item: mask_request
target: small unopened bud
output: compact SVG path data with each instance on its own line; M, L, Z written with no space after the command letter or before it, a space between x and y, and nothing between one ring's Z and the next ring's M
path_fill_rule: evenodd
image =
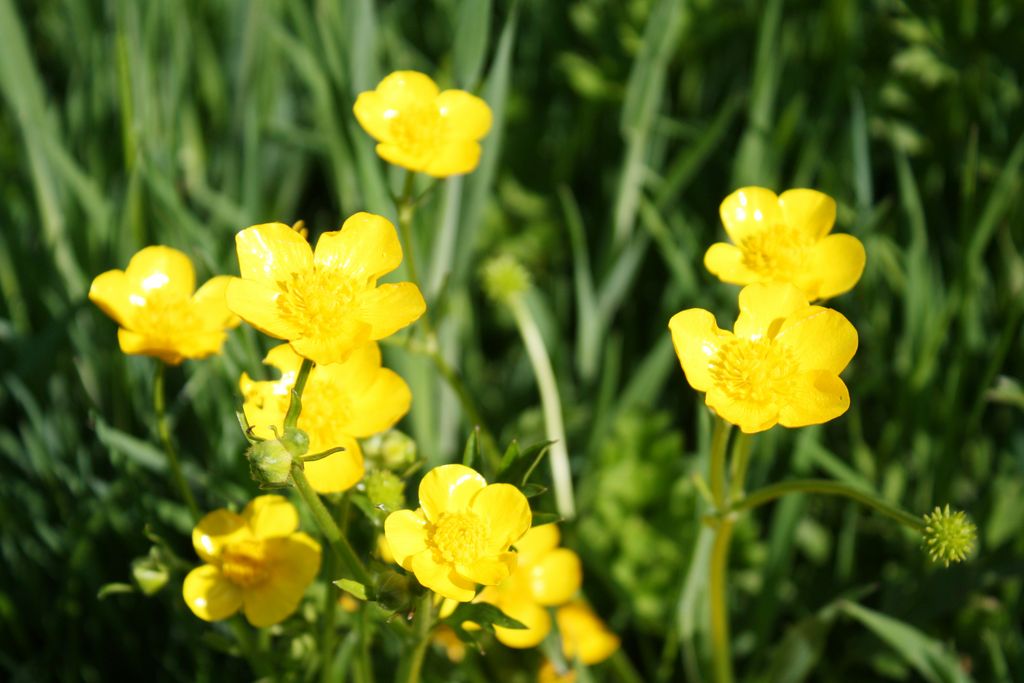
M166 565L154 553L148 556L138 558L132 562L131 570L134 581L142 593L149 596L158 592L165 586L169 579L170 573Z
M414 462L417 454L416 443L412 438L402 432L393 429L381 434L374 435L362 442L364 456L385 468L393 470L402 470Z
M512 299L526 291L530 285L530 275L515 257L506 254L493 258L484 264L482 271L483 285L486 292L493 300L504 302Z
M390 512L405 507L404 483L401 479L389 470L381 469L376 469L366 475L365 484L367 496L375 507L382 508L384 512Z
M963 511L952 512L948 504L944 508L936 507L933 513L923 516L926 526L923 533L926 548L932 561L944 564L947 568L951 562L963 562L973 551L977 535L977 528L966 516Z
M281 438L257 442L252 445L247 454L253 479L263 484L273 486L282 486L288 483L293 461L305 454L309 444L308 436L301 430L289 427Z

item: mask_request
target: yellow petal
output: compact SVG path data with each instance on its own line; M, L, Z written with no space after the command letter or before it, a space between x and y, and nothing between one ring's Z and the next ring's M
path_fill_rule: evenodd
M291 339L301 334L301 330L295 322L280 315L277 303L280 292L273 288L255 281L232 278L227 287L226 298L229 309L241 318L262 332L270 336L282 339Z
M317 336L290 338L290 343L294 351L303 357L312 360L318 365L325 365L344 362L354 350L371 341L373 329L368 322L349 317L338 321L329 331L329 336Z
M312 265L312 252L310 246L300 234L283 223L268 223L252 226L241 231L236 236L236 249L239 262L240 275L244 279L254 281L276 289L278 282L289 280L292 274L309 269Z
M474 495L470 503L470 509L481 517L487 525L488 533L486 546L491 552L502 553L519 540L531 526L532 516L528 501L523 493L513 485L502 483L487 486Z
M314 259L318 269L338 268L349 277L373 283L381 276L394 270L402 262L402 248L393 225L385 217L361 211L348 218L342 226L341 230L324 233L317 242Z
M458 574L470 581L489 586L495 586L501 583L511 575L516 565L516 554L511 552L505 552L495 557L487 558L481 558L471 565L458 565L457 570Z
M500 642L508 647L520 649L536 647L546 638L551 628L551 619L546 609L536 604L524 601L503 603L500 607L505 614L525 625L527 629L512 629L495 626L495 635Z
M192 542L197 553L204 561L213 563L218 561L222 550L225 545L253 537L244 517L223 509L218 509L207 514L197 523L192 532Z
M482 149L478 142L453 140L443 145L439 146L423 167L422 171L435 178L442 178L469 173L477 167L482 153Z
M153 356L170 365L178 365L183 361L184 357L179 349L167 344L166 340L155 339L147 335L128 330L121 327L118 331L119 345L123 353L131 355L139 354Z
M728 396L715 386L706 394L706 404L710 407L721 417L728 422L739 427L746 433L754 433L766 430L777 424L779 417L779 406L774 402L757 402L738 400Z
M255 498L247 504L242 514L254 536L263 539L289 535L298 528L299 522L297 510L287 499L279 495L263 495Z
M784 319L794 315L808 308L806 296L799 288L789 284L753 284L743 288L739 295L739 315L734 326L735 335L742 338L755 339L774 336Z
M492 124L492 116L491 109L484 100L469 93L461 90L447 90L440 93L436 100L442 120L445 125L445 137L450 140L464 140L475 141L480 139L486 135Z
M411 557L408 561L418 581L424 586L444 597L461 602L470 602L475 596L475 586L457 575L449 565L435 562L431 550L426 550Z
M579 556L571 550L564 548L559 548L545 554L529 571L530 586L534 598L540 605L555 606L569 602L580 588L582 580L582 570Z
M402 70L393 72L380 81L375 91L386 101L391 108L401 111L412 106L424 106L428 104L432 104L439 93L436 85L430 77L420 72L409 70Z
M737 190L724 199L720 206L720 216L726 231L733 243L738 244L746 238L778 223L782 220L782 214L776 194L768 189L757 187L747 187Z
M849 291L857 284L863 272L866 261L866 254L863 244L856 238L847 234L834 234L826 237L813 246L807 261L809 268L797 283L808 295L811 299L827 299Z
M390 514L385 520L385 537L395 562L404 567L411 569L411 565L407 565L407 560L412 556L425 550L427 535L426 527L427 523L421 511L399 510Z
M131 293L130 284L124 272L120 270L109 270L99 275L91 282L88 298L119 325L124 327L130 319L133 307L129 298Z
M611 656L619 648L619 639L605 627L603 623L585 603L576 602L557 609L556 620L562 640L564 653L568 659L578 659L586 665L595 664Z
M359 297L357 314L360 321L370 326L370 339L377 340L385 338L415 321L426 311L426 305L418 286L409 282L382 284L374 289L363 292Z
M243 601L242 589L227 579L216 566L206 564L191 570L183 582L182 591L184 601L194 614L205 621L218 621L228 618L239 610Z
M823 423L840 416L848 410L850 403L849 391L843 381L833 373L821 370L803 373L795 378L791 392L790 401L780 411L779 423L786 427L799 427Z
M174 340L176 347L184 357L195 359L203 358L220 353L222 347L228 333L223 329L210 331L200 332L189 332L183 329L181 336Z
M150 246L139 251L131 259L125 272L131 292L144 297L157 291L169 299L187 300L192 294L195 287L195 275L193 266L190 260L184 253L166 246Z
M378 141L388 141L392 140L391 126L397 112L381 94L375 91L368 91L359 94L353 106L353 112L362 128L370 135Z
M544 555L557 547L560 540L560 534L557 524L552 523L532 527L514 544L518 555L518 566L531 565L537 561Z
M428 521L435 522L444 512L461 512L467 510L474 495L483 490L487 485L485 479L473 469L460 464L450 464L437 467L428 472L421 481L418 490L419 502Z
M374 380L360 397L349 418L349 428L356 437L365 438L393 427L409 410L412 398L411 391L407 383L396 373L387 369L380 369Z
M727 283L744 285L760 281L760 276L745 265L743 253L738 247L725 243L715 243L705 252L704 263L707 270L722 281Z
M376 146L375 150L378 155L387 162L414 172L423 172L429 162L429 157L419 150L410 151L406 147L390 143L381 143Z
M228 285L233 278L229 276L216 276L204 283L195 293L192 298L192 306L198 317L202 328L208 330L220 330L237 326L241 320L228 308L226 292Z
M325 450L330 447L341 446L347 450L335 453L323 459L305 463L305 472L312 487L319 493L337 493L350 489L362 479L364 472L364 465L362 453L357 441L351 437L335 438L336 443L323 449L324 443L315 443L317 450Z
M855 354L858 344L858 336L855 328L843 315L834 310L816 306L808 306L798 313L788 318L782 324L775 338L777 343L782 343L791 351L799 367L804 371L817 370L825 370L837 375L843 371Z
M281 622L296 610L306 589L320 571L321 549L318 543L304 533L296 533L288 537L272 538L264 542L271 575L262 583L246 589L244 593L244 613L250 624L256 627L265 627Z
M669 322L674 347L688 382L695 390L705 392L711 388L713 381L710 371L710 360L726 342L732 338L732 334L719 328L712 313L702 309L688 309L674 315Z
M828 195L812 189L793 189L782 193L778 199L784 222L789 226L808 236L812 240L820 239L830 232L834 224L836 216L836 203L833 198Z

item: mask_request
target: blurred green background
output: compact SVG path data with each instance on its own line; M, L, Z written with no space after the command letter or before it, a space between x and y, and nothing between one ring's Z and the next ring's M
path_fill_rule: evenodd
M535 384L510 316L481 295L479 268L490 255L512 252L535 276L529 305L540 323L559 378L582 517L565 534L585 560L585 593L618 634L646 681L694 681L707 649L703 569L709 547L690 473L705 470L708 415L678 368L666 328L670 314L692 305L716 310L723 327L734 319L736 289L713 281L701 264L704 249L722 236L716 210L722 197L743 184L821 189L839 201L838 230L856 235L867 245L868 267L857 289L833 302L860 330L860 350L844 376L854 397L850 413L822 428L772 431L757 440L749 485L795 476L828 476L867 487L918 514L944 503L967 509L981 531L975 560L946 570L929 564L916 537L842 500L792 497L743 519L733 544L733 630L739 678L748 681L1020 681L1024 676L1024 405L1021 325L1024 302L1023 110L1024 4L1015 0L901 1L607 0L266 1L0 0L0 678L11 681L246 680L245 665L217 649L221 631L192 617L179 599L180 575L152 599L135 593L96 598L101 585L130 579L130 562L148 551L147 527L191 561L188 516L171 489L152 431L152 360L120 354L113 324L85 299L90 279L150 243L170 244L194 258L200 278L236 271L232 234L253 222L306 220L315 235L360 209L395 215L387 189L398 184L350 113L354 97L392 69L415 68L487 98L496 116L479 170L439 186L417 216L418 253L446 355L462 372L500 440L544 438ZM238 374L256 372L270 340L240 328L220 358L186 364L169 375L175 432L204 509L254 496L234 414ZM415 407L403 425L433 464L455 459L468 430L456 403L425 360L389 346L387 359L413 386ZM463 680L435 652L428 661L429 680Z

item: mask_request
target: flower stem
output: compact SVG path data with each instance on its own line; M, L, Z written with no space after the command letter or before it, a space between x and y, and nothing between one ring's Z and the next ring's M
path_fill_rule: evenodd
M284 423L284 429L296 427L302 409L301 404L301 398L309 376L314 364L311 360L304 358L302 362L292 389L291 395L291 399Z
M574 495L560 397L554 372L539 329L521 297L513 296L507 300L525 346L539 388L544 419L548 439L552 441L550 460L557 509L560 516L568 520L575 516Z
M732 452L730 462L730 492L729 499L733 501L742 498L745 492L744 487L748 468L752 442L749 435L740 431L733 441Z
M733 679L730 642L727 587L728 557L734 522L731 517L721 517L717 519L709 569L709 594L713 666L716 683L731 683ZM712 495L716 509L720 514L728 505L726 494L726 462L728 441L731 425L722 418L715 416L710 448L710 478Z
M809 479L786 481L764 487L753 492L734 503L725 513L734 513L755 508L790 493L813 493L846 497L874 510L917 532L921 532L926 527L923 519L887 502L870 492L838 482L827 480Z
M396 683L419 683L425 655L430 642L430 638L434 623L433 592L427 591L420 600L414 615L413 628L417 641L400 665L396 679Z
M323 609L321 617L322 623L322 630L320 646L321 672L320 680L324 683L328 683L336 679L333 669L336 629L337 594L332 585L327 585ZM329 582L335 574L335 556L332 552L324 558L324 572Z
M439 373L456 395L466 417L474 427L479 427L483 452L496 472L501 456L492 433L485 423L460 375L445 359L438 348L438 338L431 319L431 313L428 307L422 318L422 324L426 341L425 352ZM430 188L418 197L414 197L414 173L406 172L402 195L396 199L398 214L398 223L410 280L424 293L423 285L419 279L412 231L412 227L416 206L420 198L429 192Z
M371 578L364 566L324 505L319 496L310 484L304 473L301 462L293 462L291 472L292 478L296 489L307 505L321 531L327 539L329 544L349 572L357 581L365 586L368 593L372 592Z
M166 412L165 399L165 377L166 365L162 362L158 362L157 368L154 380L154 392L153 396L158 435L165 453L172 478L194 521L200 518L200 512L190 488L183 474L178 456L172 441Z
M253 637L253 632L240 616L236 616L229 620L230 627L235 636L236 642L243 657L249 664L255 674L262 678L275 679L272 669L267 659L259 649Z

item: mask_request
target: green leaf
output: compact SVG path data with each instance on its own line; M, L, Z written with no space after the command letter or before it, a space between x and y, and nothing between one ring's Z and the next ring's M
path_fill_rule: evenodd
M485 58L488 41L492 7L492 0L462 0L457 11L453 55L455 84L460 87L472 89L479 80Z
M936 640L931 638L912 626L894 618L869 609L854 602L846 601L839 606L840 611L864 625L887 644L929 683L969 683L972 679L963 671L956 656Z
M100 588L97 594L97 599L101 600L105 599L111 595L119 594L134 593L136 592L136 588L131 584L120 582L112 582L104 585Z
M470 433L465 446L463 454L462 464L468 467L473 467L474 463L479 458L479 427L475 427Z
M563 520L561 516L555 513L539 512L534 512L532 515L532 526L540 526L546 524L559 522Z
M367 600L366 586L363 584L350 579L341 579L331 582L337 587L355 597L361 600Z
M448 625L461 628L463 622L472 622L489 631L493 632L493 627L498 626L511 629L527 629L525 625L502 612L497 606L487 603L461 603L453 613L443 620Z
M530 483L521 487L521 491L527 498L531 498L539 496L547 492L548 488L542 485L534 483Z

